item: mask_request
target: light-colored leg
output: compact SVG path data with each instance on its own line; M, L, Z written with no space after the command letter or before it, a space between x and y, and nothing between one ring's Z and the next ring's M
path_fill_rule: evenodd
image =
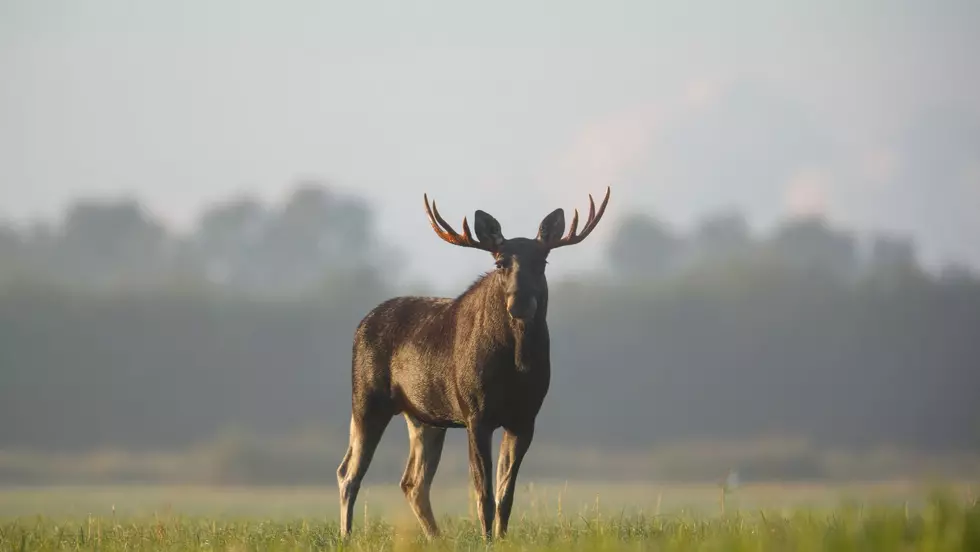
M359 419L352 417L350 433L350 442L346 453L337 471L337 475L340 503L340 531L342 539L347 537L351 534L353 515L353 510L362 480L368 468L385 429L390 420L390 415L374 419L368 418Z
M524 456L529 448L533 437L533 426L517 433L505 429L501 443L497 469L496 490L497 499L494 532L495 537L500 538L506 534L514 497L517 475Z
M445 429L425 425L406 414L405 417L409 434L410 452L405 471L401 480L401 487L427 538L437 537L439 532L430 502L430 489L440 461L446 433Z

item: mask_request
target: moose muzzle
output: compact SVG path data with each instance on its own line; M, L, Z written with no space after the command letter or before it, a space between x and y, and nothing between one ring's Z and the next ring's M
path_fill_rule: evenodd
M534 317L537 307L537 301L534 296L522 297L518 295L509 295L507 298L507 309L511 318L518 320L528 320Z

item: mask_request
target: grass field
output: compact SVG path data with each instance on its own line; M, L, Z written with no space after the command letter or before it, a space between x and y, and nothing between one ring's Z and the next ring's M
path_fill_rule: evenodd
M747 485L723 497L718 486L579 483L526 484L520 489L508 538L493 547L504 550L980 550L980 509L969 483L946 485L942 493L925 484L891 482L845 486L802 484ZM0 488L0 550L441 550L485 550L475 528L466 487L452 486L433 490L433 501L444 535L440 540L425 543L398 489L391 485L366 486L359 500L354 539L348 543L338 542L336 489L145 487Z

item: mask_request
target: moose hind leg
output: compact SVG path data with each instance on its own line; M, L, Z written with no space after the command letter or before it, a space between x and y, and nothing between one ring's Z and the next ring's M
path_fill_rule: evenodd
M430 502L430 489L440 461L446 434L445 429L425 425L406 413L405 417L407 424L410 446L409 458L401 482L401 487L426 536L430 538L438 537L439 532Z
M367 471L375 451L386 428L391 418L390 414L381 416L352 416L349 447L337 471L340 505L340 531L342 539L348 537L351 532L354 506L362 480Z

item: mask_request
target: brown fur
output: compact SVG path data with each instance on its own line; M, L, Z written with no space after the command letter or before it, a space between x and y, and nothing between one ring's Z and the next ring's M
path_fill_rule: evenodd
M340 497L342 537L350 535L354 505L360 485L383 433L392 417L402 413L408 423L410 450L401 486L426 536L439 535L428 494L439 463L447 428L467 428L471 478L477 495L479 519L485 539L506 534L518 471L532 440L535 420L550 385L550 341L547 323L548 292L544 266L550 249L580 241L589 233L601 217L609 197L608 192L597 217L591 204L590 218L581 235L573 234L577 213L568 237L564 237L564 216L559 208L541 222L537 238L503 239L498 221L482 211L476 211L475 229L479 242L473 240L464 220L464 235L455 234L434 209L428 213L434 230L449 243L491 251L498 268L484 275L457 298L399 297L385 301L368 313L356 328L352 354L352 412L350 444L337 473ZM492 433L498 428L504 429L494 492L490 457Z

